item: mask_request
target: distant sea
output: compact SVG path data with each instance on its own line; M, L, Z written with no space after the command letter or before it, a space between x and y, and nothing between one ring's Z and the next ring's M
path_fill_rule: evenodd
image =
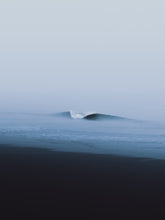
M161 159L165 159L165 123L152 122L148 121L128 120L121 117L95 113L89 114L76 114L72 112L63 112L65 113L51 114L38 114L16 113L0 113L0 144L10 144L11 146L47 148L54 151L77 152L84 152L94 154L107 154L150 158Z

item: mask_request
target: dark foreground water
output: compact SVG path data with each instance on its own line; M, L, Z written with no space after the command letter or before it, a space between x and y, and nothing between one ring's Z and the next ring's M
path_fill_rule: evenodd
M164 210L165 198L165 161L152 159L127 157L98 154L75 153L63 152L57 152L42 148L16 147L17 146L0 145L0 202L4 204L6 203L9 211L9 201L12 201L12 206L20 212L25 211L26 215L30 211L31 204L35 204L33 208L39 215L46 209L47 216L56 212L56 208L60 208L64 209L61 214L67 214L67 207L74 213L77 211L77 208L81 208L80 215L87 213L90 209L91 211L100 210L108 210L111 217L115 219L123 219L125 212L130 215L134 219L144 219L153 216L153 212L156 212L156 219L160 219L165 216L159 210ZM53 207L50 213L45 205ZM105 217L105 213L103 213L101 218ZM12 215L13 216L12 212L6 211ZM24 203L25 207L21 208Z

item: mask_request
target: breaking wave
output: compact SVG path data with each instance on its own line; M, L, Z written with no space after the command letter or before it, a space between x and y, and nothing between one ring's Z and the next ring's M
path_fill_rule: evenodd
M55 116L64 118L73 119L77 119L92 120L128 120L128 119L118 116L104 114L92 112L88 113L77 113L71 110L72 111L64 112L56 113Z

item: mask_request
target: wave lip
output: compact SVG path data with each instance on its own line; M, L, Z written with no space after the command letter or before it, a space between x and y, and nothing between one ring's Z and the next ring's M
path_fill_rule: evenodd
M55 116L64 118L73 119L77 119L81 120L79 119L90 120L121 120L125 119L125 120L127 119L119 116L117 116L104 114L92 112L84 113L77 113L71 110L72 111L64 112L56 113Z

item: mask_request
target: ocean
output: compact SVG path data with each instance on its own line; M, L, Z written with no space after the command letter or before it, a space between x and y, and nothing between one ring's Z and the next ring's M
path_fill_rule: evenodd
M51 114L39 114L17 113L0 113L0 144L4 144L13 146L47 148L54 151L75 152L81 152L95 154L107 154L138 157L161 159L165 159L165 123L146 121L142 121L126 119L121 117L101 114L96 113L80 114L75 113L73 112L66 112Z

